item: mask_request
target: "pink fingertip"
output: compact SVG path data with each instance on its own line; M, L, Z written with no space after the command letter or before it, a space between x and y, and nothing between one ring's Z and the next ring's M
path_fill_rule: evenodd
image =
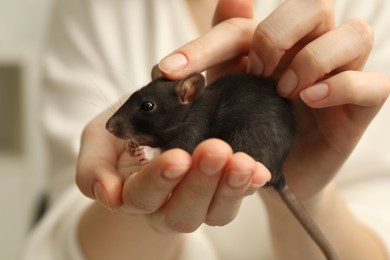
M253 176L252 177L252 184L250 185L257 187L261 187L265 185L266 183L270 181L272 176L269 170L262 164L258 162L257 163L257 167L255 172Z
M184 54L180 53L174 53L167 56L163 59L160 61L159 66L160 70L164 73L169 74L173 74L178 72L184 68L185 68L188 63L187 57Z

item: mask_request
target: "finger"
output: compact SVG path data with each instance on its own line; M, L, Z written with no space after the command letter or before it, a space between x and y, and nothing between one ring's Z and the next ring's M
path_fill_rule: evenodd
M210 205L205 223L214 226L222 226L231 222L237 214L244 196L248 195L248 190L250 189L252 193L258 188L266 183L271 177L269 172L265 167L261 167L253 158L246 154L239 152L240 153L235 153L226 166L224 172L224 177L222 179ZM252 184L252 179L254 174L263 179L262 185L256 185L256 189ZM265 169L265 172L261 171Z
M373 46L373 34L371 28L364 22L360 20L352 20L327 33L305 46L294 58L285 74L281 77L278 83L278 92L285 97L295 98L304 87L311 85L325 76L335 70L358 70L362 69Z
M314 39L328 30L333 27L334 23L333 11L331 1L300 1L290 0L285 2L275 11L258 25L253 36L253 47L249 55L248 72L258 75L271 76L284 55L295 45L305 38Z
M197 229L205 220L210 203L217 187L226 163L232 154L231 147L224 142L216 139L211 139L205 141L198 145L193 154L193 166L181 183L176 188L163 208L154 214L151 214L151 223L155 228L165 232L179 232L183 233L191 232Z
M81 140L81 146L76 169L76 183L83 194L92 199L96 199L103 204L106 208L113 210L121 206L121 199L122 179L118 174L114 166L116 163L116 156L119 152L119 146L112 146L115 142L111 136L104 136L104 133L101 133L101 125L98 123L88 124L84 130ZM103 148L98 150L97 147ZM99 154L95 152L99 150Z
M208 32L178 49L160 61L159 66L162 74L169 79L175 80L183 78L193 72L201 72L221 63L225 62L242 55L246 55L249 51L253 32L257 23L253 20L241 18L233 18L224 21L218 24Z
M184 176L191 166L191 158L189 154L182 150L178 149L173 149L161 154L144 167L141 171L127 179L124 184L122 196L123 204L121 210L130 214L142 214L154 212L163 205L171 192Z
M390 82L385 74L374 72L345 71L327 79L304 90L300 93L301 99L309 106L315 108L321 108L348 104L352 104L358 107L371 108L375 111L379 109L388 97L390 90Z
M222 22L231 18L238 17L250 19L254 18L253 17L253 1L249 0L220 0L217 5L216 10L214 14L213 25L214 26ZM228 73L245 73L247 66L247 55L242 55L244 56L239 56L208 69L207 72L207 81L212 82L221 75Z
M121 200L122 180L116 173L116 169L109 164L99 160L95 161L92 160L88 162L91 163L91 166L83 166L79 164L77 171L77 175L76 181L79 188L84 194L90 198L95 199L101 203L105 208L112 210L118 209L121 205Z
M214 14L212 25L214 26L219 23L225 20L235 17L249 18L250 20L253 16L253 1L251 0L220 0L217 5L216 10Z

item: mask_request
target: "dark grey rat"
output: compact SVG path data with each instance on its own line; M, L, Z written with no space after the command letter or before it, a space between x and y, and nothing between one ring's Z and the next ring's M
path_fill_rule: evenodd
M291 211L324 253L327 259L337 259L332 247L317 226L302 207L286 184L282 170L284 160L288 154L294 142L296 129L294 112L289 101L276 94L275 85L271 80L247 74L236 74L226 75L218 79L206 87L205 80L202 74L194 73L182 80L176 81L170 81L160 76L156 67L152 71L153 81L133 94L114 114L107 122L106 127L110 132L119 138L129 141L132 146L143 145L158 147L163 151L173 148L182 148L191 154L198 143L209 138L219 138L229 143L235 152L239 151L244 152L263 164L271 171L272 179L265 185L274 187Z

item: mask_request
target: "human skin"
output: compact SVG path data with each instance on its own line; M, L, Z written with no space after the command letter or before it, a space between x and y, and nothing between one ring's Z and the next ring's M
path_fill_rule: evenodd
M160 62L160 68L165 76L172 79L182 78L192 72L208 70L209 81L215 79L223 71L243 71L262 76L271 76L278 80L278 90L280 94L291 99L297 112L298 132L294 147L285 164L284 173L289 184L333 244L341 259L385 259L384 249L379 239L367 228L359 223L346 207L331 181L354 148L370 122L389 95L389 80L381 73L361 71L372 47L373 38L371 28L361 20L352 20L335 28L331 1L287 1L270 16L260 23L252 20L252 1L221 0L214 17L214 28L197 39L176 50ZM180 247L181 237L178 233L194 231L203 223L211 225L226 225L235 217L242 199L269 180L269 173L262 165L243 153L233 154L230 147L220 140L208 140L199 145L192 156L178 149L167 151L134 174L124 179L122 174L130 170L130 163L123 149L103 127L109 115L101 114L85 127L77 170L77 183L84 194L98 201L83 215L79 233L82 248L89 259L105 259L98 257L124 255L136 257L145 255L145 245L140 245L140 241L153 241L154 252L162 259L173 259ZM307 235L298 228L293 218L289 216L277 195L271 191L260 189L260 194L266 205L276 257L282 259L320 259L321 254ZM95 235L103 232L102 222L110 222L114 231L107 238ZM195 210L196 214L185 214L189 207ZM310 11L295 15L301 9ZM241 5L241 8L231 8L233 4ZM109 212L100 205L115 211ZM165 199L171 192L170 199Z

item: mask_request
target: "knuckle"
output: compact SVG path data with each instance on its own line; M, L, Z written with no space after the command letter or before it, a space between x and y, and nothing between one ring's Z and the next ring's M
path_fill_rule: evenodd
M293 61L293 62L292 66L297 67L312 68L311 72L315 74L312 75L312 77L319 78L326 74L330 72L329 68L325 67L325 63L321 61L321 55L309 44L304 47L296 56Z
M239 34L239 35L241 39L245 39L249 37L252 37L253 31L253 30L257 24L254 21L242 18L237 17L233 17L224 21L224 23L232 29L231 31L236 33Z
M212 52L212 50L211 46L212 46L208 41L204 39L199 39L201 40L194 40L192 43L192 52L193 54L200 53L206 54L206 55Z
M254 37L256 41L260 41L264 42L267 46L273 46L273 48L277 48L278 44L281 44L282 40L281 42L279 35L274 28L272 24L267 20L265 20L259 24L256 29L254 33Z
M325 21L329 20L329 18L333 17L333 6L332 1L328 0L312 0L309 2L308 0L308 5L310 5L310 9L314 11L311 12L319 17L324 21L325 19Z
M340 78L342 86L346 89L343 92L345 99L354 104L365 104L365 106L374 106L374 107L383 105L386 101L390 93L390 84L389 80L385 74L380 72L372 72L374 73L367 72L371 75L368 77L375 78L375 82L369 90L369 92L360 90L361 85L359 81L360 77L359 76L360 72L356 71L345 71L340 74L341 78ZM366 97L369 96L370 98Z
M346 91L344 92L347 97L348 101L349 99L351 103L355 103L358 102L358 97L356 89L357 87L357 83L356 72L354 71L346 71L342 73L342 75L344 79L344 86L346 86Z
M191 233L195 231L196 231L199 226L200 225L193 222L185 221L180 221L176 219L167 219L166 222L166 224L169 230L180 233Z
M358 85L356 71L344 71L340 73L338 78L339 82L339 83L342 87L343 85L344 91L342 92L345 99L350 103L357 103L359 98L357 88Z
M203 187L206 185L202 185L199 183L197 184L193 184L189 185L188 189L190 193L194 195L195 198L205 198L209 197L212 193L212 189L211 191L210 187Z
M218 203L219 207L212 207L209 212L205 219L205 223L210 226L223 226L228 224L233 221L238 213L241 203L242 199L245 195L244 192L235 192L235 195L223 195L223 196Z
M354 19L347 22L351 29L354 34L356 40L357 39L366 49L370 49L373 47L374 41L374 34L373 30L369 24L365 21L361 19Z
M225 32L228 31L230 35L233 35L236 42L237 46L241 46L241 48L247 48L251 41L253 34L253 32L258 24L255 21L248 19L237 17L233 17L235 18L230 18L226 20L215 26L217 28L223 28ZM210 53L214 51L215 47L215 38L211 37L207 37L206 33L205 37L201 37L197 40L193 40L194 45L194 49L201 50L201 51Z
M230 223L234 220L234 216L221 216L219 217L207 217L205 221L206 224L210 226L224 226Z
M230 188L229 191L221 192L220 196L222 197L220 198L224 205L230 205L231 208L239 202L243 198L245 193L247 189L234 189Z
M195 198L204 198L208 197L214 192L214 188L212 188L204 182L203 181L197 182L194 181L194 182L188 184L188 191L191 195L192 193ZM208 183L211 184L211 183L212 182Z
M232 29L237 31L239 32L243 31L244 27L243 20L242 18L234 17L232 18L230 18L224 21L227 25L232 27Z
M318 57L318 56L315 50L309 45L307 45L298 53L297 58L298 59L305 61L305 62L309 67L313 67L317 68L319 66Z
M257 25L254 21L246 19L235 17L236 18L231 18L224 21L224 23L229 29L227 30L231 33L229 34L235 35L234 39L237 39L236 45L239 49L242 53L243 52L247 51L250 47L250 46L254 31Z
M171 191L171 185L168 180L165 179L161 177L156 177L157 178L152 178L148 180L148 185L151 191L153 191L153 194L166 195L170 193ZM161 167L163 167L162 165ZM173 171L172 169L171 171ZM152 176L154 177L156 176Z
M155 207L143 201L137 200L129 196L127 196L123 198L123 203L122 207L124 210L125 211L129 213L136 213L141 214L139 213L145 214L152 213L155 211Z

